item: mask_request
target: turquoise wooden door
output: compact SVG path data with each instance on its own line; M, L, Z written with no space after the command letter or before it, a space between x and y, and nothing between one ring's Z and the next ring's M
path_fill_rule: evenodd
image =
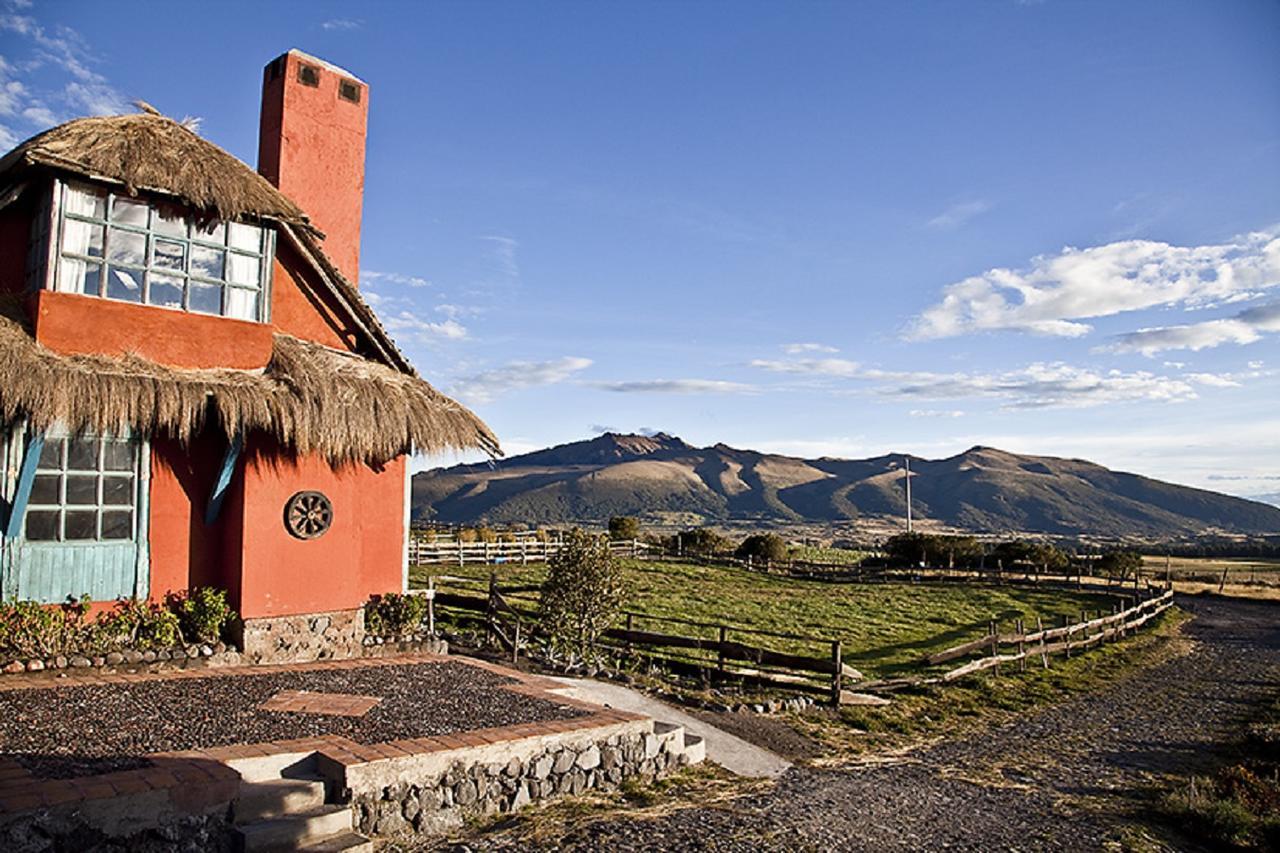
M36 461L25 474L31 482L18 484L26 499L16 501L13 510L23 514L14 526L16 534L6 543L4 597L55 604L86 595L98 601L148 594L148 575L146 539L146 444L133 439L97 436L49 434L40 442L27 441L24 455Z

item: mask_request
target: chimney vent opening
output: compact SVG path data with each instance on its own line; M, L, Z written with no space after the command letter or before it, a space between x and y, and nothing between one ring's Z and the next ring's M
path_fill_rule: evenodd
M271 62L267 67L267 78L269 82L277 79L282 75L285 64L285 57L281 56Z
M304 85L312 87L318 87L320 80L320 69L315 66L303 63L299 65L298 72L298 81Z
M346 80L340 80L338 90L338 94L341 99L349 101L353 103L360 103L361 97L361 87L353 82Z

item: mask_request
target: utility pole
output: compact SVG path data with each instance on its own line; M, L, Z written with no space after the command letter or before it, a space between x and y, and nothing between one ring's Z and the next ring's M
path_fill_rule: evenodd
M907 524L907 531L909 534L913 532L913 528L911 498L911 476L909 456L904 457L905 469L905 481Z

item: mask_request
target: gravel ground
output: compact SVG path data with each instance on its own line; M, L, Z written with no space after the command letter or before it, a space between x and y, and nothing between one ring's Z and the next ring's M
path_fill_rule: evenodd
M772 790L713 808L690 808L652 819L618 819L598 821L561 840L555 849L627 851L890 850L1098 850L1115 837L1119 823L1139 816L1150 782L1163 774L1202 770L1214 763L1213 747L1232 738L1254 707L1280 690L1280 606L1245 602L1186 599L1178 602L1196 616L1185 632L1195 642L1190 653L1139 671L1098 692L1082 695L980 735L923 748L897 764L849 766L832 770L794 768ZM472 850L515 849L528 846L499 836L467 842Z
M13 757L36 776L57 778L102 773L146 765L146 753L326 735L341 735L360 743L374 743L482 728L576 717L586 712L502 689L513 680L461 663L368 666L364 668L144 681L133 683L0 691L0 753ZM262 711L257 706L282 689L380 696L384 700L360 718Z

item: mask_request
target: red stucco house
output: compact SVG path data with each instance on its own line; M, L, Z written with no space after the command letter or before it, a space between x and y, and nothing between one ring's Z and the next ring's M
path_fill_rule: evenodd
M409 452L477 449L497 453L496 439L480 419L424 382L394 344L357 290L368 86L340 68L293 50L265 66L257 172L184 126L147 108L135 115L79 119L42 133L0 158L0 424L3 434L0 516L0 585L4 596L53 603L87 594L97 601L133 596L155 598L196 586L224 587L244 620L244 653L252 660L286 660L353 653L362 638L362 604L371 596L405 586Z

